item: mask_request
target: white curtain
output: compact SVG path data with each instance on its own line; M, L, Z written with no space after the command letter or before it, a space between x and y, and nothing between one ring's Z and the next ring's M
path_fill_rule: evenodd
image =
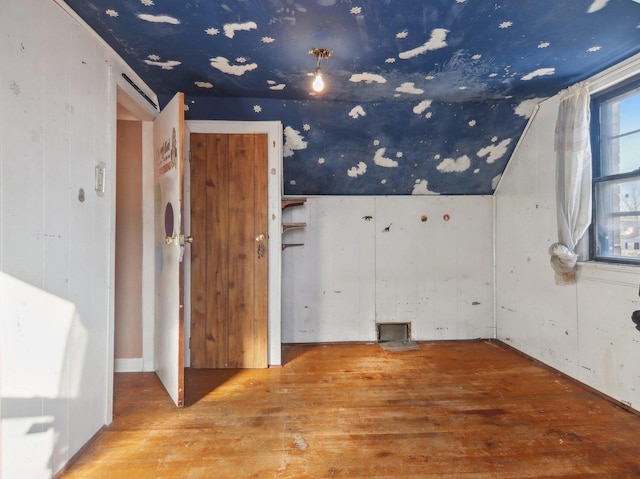
M549 249L551 264L555 272L556 284L569 284L575 282L575 268L578 257L574 251L576 245L585 233L591 222L591 182L592 176L590 134L590 101L589 88L587 82L581 82L560 92L560 104L555 133L556 167L556 183L558 242L553 244Z

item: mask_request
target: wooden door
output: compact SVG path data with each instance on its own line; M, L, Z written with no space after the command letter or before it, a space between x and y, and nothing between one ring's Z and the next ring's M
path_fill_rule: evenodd
M183 290L182 235L184 144L184 98L182 93L178 93L167 105L154 121L153 130L153 140L155 163L155 254L156 258L155 285L155 325L154 358L157 374L169 394L177 406L182 406L184 401L184 365Z
M268 361L267 337L268 257L267 213L267 134L191 134L191 231L193 239L191 254L192 282L191 341L191 366L195 368L265 368Z

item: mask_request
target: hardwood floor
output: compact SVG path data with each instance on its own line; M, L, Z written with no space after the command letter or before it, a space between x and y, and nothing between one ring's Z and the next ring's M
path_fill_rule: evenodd
M502 478L593 477L629 478L640 477L640 417L621 408L580 385L493 341L422 343L418 351L390 352L371 344L292 346L284 348L284 367L264 370L188 370L186 374L186 407L175 409L153 373L116 374L114 421L63 478L374 478L427 478L431 477Z

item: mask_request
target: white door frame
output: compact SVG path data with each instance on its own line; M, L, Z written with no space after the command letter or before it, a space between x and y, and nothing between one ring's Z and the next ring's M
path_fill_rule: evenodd
M153 121L159 113L127 82L118 74L115 79L117 94L116 103L120 103L141 121L142 127L142 286L142 371L155 371L154 359L155 305L154 299L155 295L154 285L155 271L154 248L155 243L154 234L154 186ZM115 171L113 175L115 181Z
M282 190L282 125L279 121L251 122L195 120L187 120L185 124L185 149L190 152L190 133L219 134L268 134L268 256L269 260L268 271L268 363L270 367L281 365L281 276L282 230L281 206ZM189 345L191 314L191 250L187 246L184 261L184 288L185 294L184 305L185 367L190 367L190 352ZM184 179L184 220L185 236L191 232L190 183L190 167L185 166Z

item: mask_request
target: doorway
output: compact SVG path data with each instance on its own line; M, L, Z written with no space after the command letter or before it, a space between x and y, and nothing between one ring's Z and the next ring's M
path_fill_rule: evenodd
M153 203L143 200L153 194L153 157L150 145L152 138L152 122L156 112L141 101L138 94L125 82L117 81L116 126L116 167L113 173L115 181L115 214L114 311L114 372L154 371L153 356L154 305L153 288Z
M189 143L193 134L249 135L256 134L266 134L266 149L267 165L265 170L267 178L267 220L263 254L267 261L268 288L267 295L267 363L269 367L280 365L282 356L281 345L281 289L282 221L281 216L282 180L282 144L283 136L281 123L272 121L264 122L247 122L208 120L185 121L185 142ZM193 344L191 327L194 296L192 274L192 255L197 239L191 225L192 181L189 168L185 168L185 229L193 238L193 244L187 245L185 256L185 349L185 366L191 366L191 347L189 343ZM252 253L257 254L258 243L254 234L249 237L252 242ZM188 144L187 149L193 157L192 145Z
M142 370L142 191L142 122L121 103L117 103L116 150L116 198L115 237L114 331L115 372Z

